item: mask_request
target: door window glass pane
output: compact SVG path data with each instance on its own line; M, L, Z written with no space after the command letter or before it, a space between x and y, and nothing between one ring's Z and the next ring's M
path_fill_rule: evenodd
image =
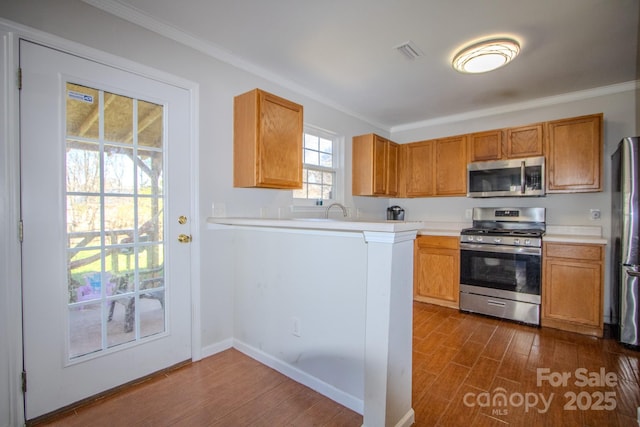
M70 358L76 357L100 351L102 349L101 334L101 304L96 303L79 306L70 307L69 311L70 339ZM79 334L77 328L82 328L83 332Z
M66 162L67 242L69 357L74 358L94 354L164 332L166 328L164 275L163 152L163 106L116 94L67 83L66 117L67 123Z
M67 191L81 193L99 193L100 189L99 147L95 143L72 140L68 140L66 157L67 173L66 179Z
M99 135L100 117L99 102L98 98L99 92L95 89L75 84L67 83L66 118L66 123L67 137L75 136L92 139L98 139Z
M163 144L163 107L164 106L143 101L138 101L138 144L141 146L162 148Z
M135 186L134 184L133 149L120 146L114 146L106 145L104 149L104 192L107 193L133 194Z
M118 142L129 144L133 143L133 99L119 95L106 92L104 94L104 140Z
M138 192L141 194L161 196L163 189L163 163L162 152L147 150L138 150L137 158L138 182Z

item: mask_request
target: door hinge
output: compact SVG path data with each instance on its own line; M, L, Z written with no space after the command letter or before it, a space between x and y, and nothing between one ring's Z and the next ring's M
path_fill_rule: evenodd
M25 393L26 393L27 389L27 375L26 371L23 370L21 374L22 386L22 392Z
M21 220L19 221L18 230L18 234L19 240L22 244L23 240L23 234L24 236L23 227L23 221Z
M18 89L21 90L22 88L22 69L20 68L19 67L17 75L17 79Z

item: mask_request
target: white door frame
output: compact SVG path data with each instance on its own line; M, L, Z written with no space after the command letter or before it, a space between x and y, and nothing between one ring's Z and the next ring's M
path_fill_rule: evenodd
M21 270L21 249L18 232L20 215L19 106L19 91L17 86L18 42L22 39L78 56L185 89L189 92L192 114L190 118L191 136L189 143L191 147L191 205L188 217L193 219L191 230L194 240L191 250L191 290L192 328L191 332L192 360L202 359L200 289L200 250L199 239L200 233L198 144L199 138L199 85L191 81L47 33L0 18L0 56L4 65L0 70L0 125L0 159L0 190L4 195L0 207L0 260L0 337L10 345L0 350L0 379L8 378L8 389L0 390L0 410L8 402L9 418L0 422L0 427L24 425L24 415L23 396L21 391L22 349Z

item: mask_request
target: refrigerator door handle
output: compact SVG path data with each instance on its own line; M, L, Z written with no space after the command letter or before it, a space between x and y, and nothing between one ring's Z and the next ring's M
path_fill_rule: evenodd
M620 300L620 342L635 346L640 345L640 291L639 287L640 281L640 273L637 266L631 267L623 267Z

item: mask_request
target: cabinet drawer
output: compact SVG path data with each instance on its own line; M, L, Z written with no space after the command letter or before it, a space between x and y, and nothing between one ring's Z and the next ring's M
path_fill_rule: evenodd
M543 248L545 257L552 258L561 258L574 259L584 261L601 261L603 256L603 248L601 245L581 244L557 243L545 243Z
M416 240L416 245L420 248L433 248L452 249L459 250L459 237L443 236L418 236Z

